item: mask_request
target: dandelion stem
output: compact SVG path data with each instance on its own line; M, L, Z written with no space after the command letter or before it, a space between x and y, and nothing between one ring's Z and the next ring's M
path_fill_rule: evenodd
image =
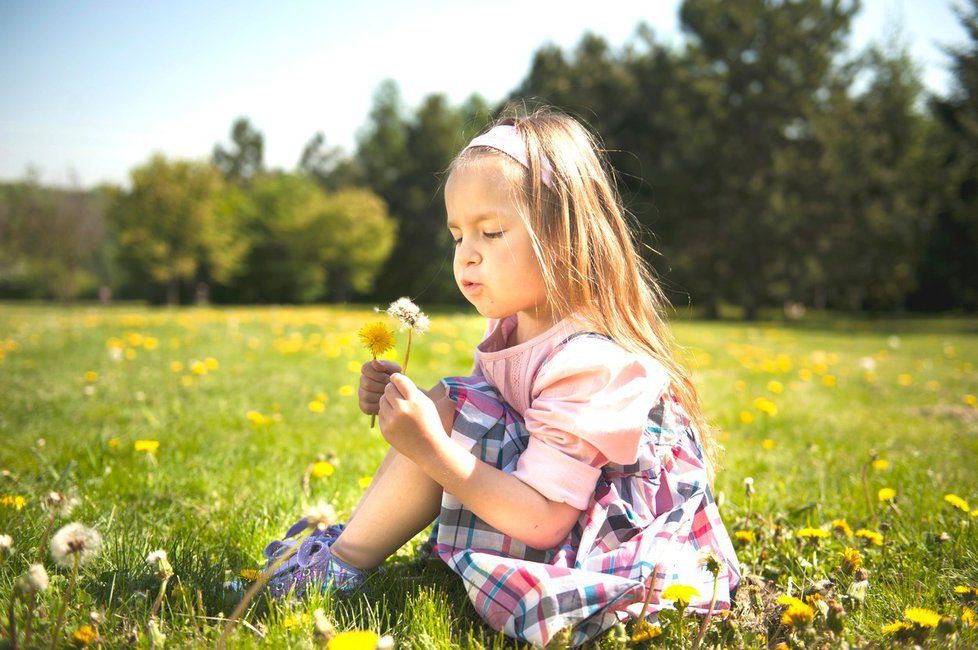
M30 600L27 604L27 611L25 619L24 634L24 647L29 648L31 647L31 638L33 617L32 619L34 603L32 602L35 598L34 596L30 596Z
M158 594L151 609L149 617L152 618L155 616L162 602L165 595L167 584L169 580L169 576L162 580L160 589Z
M692 650L697 650L705 634L712 616L713 610L718 593L719 573L714 574L714 576L712 597L709 606L708 611L702 623L698 634L692 645Z
M864 492L868 508L875 526L876 522L876 515L874 506L871 497L868 482L867 471L871 461L868 461L862 465L861 477L864 489Z
M9 615L8 624L12 650L16 650L18 646L17 643L17 637L15 615L15 609L17 597L16 590L12 590L9 609Z
M76 552L72 554L73 560L72 571L70 581L59 608L56 625L52 638L52 650L56 648L61 636L61 632L63 628L67 605L73 591L75 585L80 564L80 554Z
M375 425L376 415L376 414L371 414L371 416L369 428L373 429ZM373 360L376 361L376 355L373 355Z
M56 517L54 509L52 507L49 517L48 524L40 540L35 558L33 563L37 564L41 563L43 553L46 546L46 543L55 522L55 517Z
M217 650L223 650L228 636L236 623L237 618L241 615L258 592L267 582L278 568L299 549L303 539L299 538L294 545L290 548L261 574L257 580L251 585L231 614L219 640L217 646ZM312 531L311 527L305 530L306 537Z
M745 529L749 528L750 524L751 511L752 503L752 495L748 493L747 498L747 511L745 517L745 522L744 527Z
M410 353L413 328L408 328L408 338L406 348L405 358L403 366L402 373L406 375L407 371L409 357Z

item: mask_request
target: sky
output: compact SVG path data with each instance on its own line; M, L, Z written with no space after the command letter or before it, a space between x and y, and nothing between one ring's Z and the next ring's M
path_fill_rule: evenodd
M570 52L587 30L604 37L615 52L633 39L636 26L644 20L655 32L657 42L679 48L683 41L678 25L679 0L606 0L600 3L498 0L490 4L441 0L339 2L332 0L270 2L182 0L0 1L0 180L20 180L33 165L43 184L93 186L103 181L129 185L129 170L159 151L173 158L208 159L216 142L227 143L233 119L245 115L265 137L265 163L272 168L294 169L304 146L317 131L323 131L327 145L353 152L357 133L365 124L377 88L384 79L396 80L409 111L431 93L443 92L454 106L476 92L492 103L500 100L526 76L535 51L547 42ZM964 45L968 39L951 6L965 7L964 0L864 0L851 28L850 47L853 51L892 35L908 44L928 91L944 94L950 86L949 62L940 45Z

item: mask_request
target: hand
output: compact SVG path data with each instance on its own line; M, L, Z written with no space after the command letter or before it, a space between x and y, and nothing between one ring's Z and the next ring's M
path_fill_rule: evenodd
M403 369L396 362L384 360L372 360L362 364L359 392L359 406L364 413L375 415L379 413L379 403L386 387L390 382L390 375Z
M380 401L379 410L379 423L382 434L386 441L408 458L415 459L421 454L427 453L438 440L445 438L441 415L435 404L410 378L400 373L393 373Z

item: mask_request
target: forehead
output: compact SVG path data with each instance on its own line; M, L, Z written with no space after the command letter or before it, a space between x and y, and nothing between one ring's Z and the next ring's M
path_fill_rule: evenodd
M459 226L470 223L474 224L486 218L516 218L517 203L518 199L511 176L513 171L511 165L520 165L514 161L509 162L501 155L481 155L466 162L452 171L446 183L445 190L446 209L448 217L447 222L449 226Z

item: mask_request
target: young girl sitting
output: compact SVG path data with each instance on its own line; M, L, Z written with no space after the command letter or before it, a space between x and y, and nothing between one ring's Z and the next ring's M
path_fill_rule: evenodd
M607 165L594 138L576 119L545 107L521 118L505 117L466 146L451 163L445 190L447 225L455 242L454 275L461 292L488 321L471 377L446 377L428 392L420 389L391 361L365 363L360 386L361 410L378 414L381 433L392 446L349 520L306 539L270 582L272 594L303 594L311 582L349 594L395 551L438 518L430 537L434 553L462 578L475 609L491 627L526 642L544 645L561 629L571 625L571 643L577 646L641 611L650 585L648 621L655 622L659 610L673 606L660 593L672 583L693 585L699 593L688 606L702 615L709 610L715 576L700 562L708 549L722 560L714 612L729 610L741 569L710 489L717 447L688 374L673 358L671 338L663 318L665 297L639 255ZM270 565L295 542L275 540L265 551Z

